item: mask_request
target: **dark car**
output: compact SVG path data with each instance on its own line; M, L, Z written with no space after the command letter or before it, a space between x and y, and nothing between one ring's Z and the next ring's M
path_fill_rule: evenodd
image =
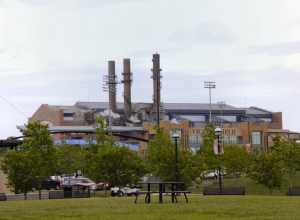
M51 189L59 189L60 187L60 182L56 180L54 180L50 178L47 179L42 182L42 189L50 190Z

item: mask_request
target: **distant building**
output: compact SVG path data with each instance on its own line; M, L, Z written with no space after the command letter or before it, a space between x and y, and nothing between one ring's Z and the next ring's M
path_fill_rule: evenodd
M280 135L290 139L299 139L299 134L288 130L284 130L282 124L282 112L273 112L256 107L240 108L224 104L212 104L211 108L212 116L212 123L223 128L223 144L235 144L254 149L266 149L272 146L272 136ZM104 102L78 102L71 106L67 106L41 105L29 120L34 121L38 120L49 125L50 129L63 132L54 135L55 142L58 143L63 140L68 143L77 144L86 144L91 137L85 133L90 129L94 129L96 115L101 115L108 120L108 103ZM182 134L181 139L182 146L187 148L190 147L195 150L199 148L202 143L202 132L209 119L210 108L208 104L196 103L164 103L162 106L160 126L164 128L166 132L170 132L173 128L179 128ZM138 137L151 138L155 133L154 129L155 121L151 115L152 103L133 103L131 111L131 119L125 118L124 107L123 103L117 103L115 112L110 114L112 119L112 128L116 132ZM119 143L135 149L139 149L142 154L145 152L147 145L142 142L125 138L118 138ZM68 131L68 134L63 134L64 131ZM73 134L70 130L76 131Z

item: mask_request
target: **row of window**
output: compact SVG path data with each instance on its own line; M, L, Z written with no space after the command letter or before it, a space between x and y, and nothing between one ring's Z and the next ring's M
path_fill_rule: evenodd
M237 115L213 115L212 118L213 121L218 122L228 123L232 123L240 121L263 122L272 122L272 118L265 118L247 117L246 118L235 116ZM201 126L202 124L207 122L208 118L207 116L203 115L179 115L180 118L184 119L189 120L194 127Z
M241 136L231 135L224 135L223 140L224 144L243 144L242 138ZM197 148L203 143L203 139L202 136L198 135L190 135L189 138L189 145L193 148ZM251 134L251 140L253 145L261 145L262 143L262 141L261 132L257 131L253 131Z

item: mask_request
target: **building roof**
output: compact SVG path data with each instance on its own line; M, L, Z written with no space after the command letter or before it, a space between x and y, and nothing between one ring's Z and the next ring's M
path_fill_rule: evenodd
M109 107L109 103L107 102L76 102L75 105L77 107L87 109L107 109ZM124 104L122 103L117 103L117 109L122 109L124 108Z
M77 111L81 111L83 110L75 105L65 106L67 105L47 105L49 108L57 110L63 110L64 112L68 112L73 113Z
M207 103L163 103L163 107L167 110L208 110L210 109L210 105ZM212 105L211 103L211 110L215 111L230 110L239 110L239 109L233 106L225 104L221 105L222 104L217 104L213 103Z
M74 132L80 133L80 132L84 133L87 132L91 132L95 131L95 127L93 126L51 126L47 129L51 132L58 132L56 133L63 132L68 132L68 133L72 132L76 133ZM143 132L146 130L142 127L138 127L120 126L111 126L111 129L107 129L110 131L118 133L127 132ZM22 131L23 130L25 129L25 126L21 125L23 126L18 126L18 129Z
M167 110L209 110L210 108L210 107L208 103L162 103L162 106ZM76 106L80 108L95 109L104 109L108 108L108 102L80 102L80 101L75 103L75 107ZM215 110L219 111L226 110L245 110L230 105L224 104L216 104L214 103L211 105L211 109L215 111ZM142 103L138 102L140 103L132 103L134 107L138 107L140 108L144 107L148 107L152 105L152 103ZM124 108L124 104L119 102L117 104L117 109L122 109Z
M212 103L211 108L212 112L221 112L229 114L239 114L252 116L259 117L264 116L269 117L273 112L260 108L256 107L242 108L226 104L220 104ZM210 105L207 103L162 103L163 108L166 112L175 113L191 114L200 113L207 113L210 109ZM78 101L72 106L50 106L52 107L62 109L67 112L70 112L80 110L88 110L95 109L93 110L103 111L104 109L108 109L109 103L107 102L84 102ZM133 106L134 111L138 111L139 109L148 108L152 108L152 103L136 102L138 103L132 103L132 108ZM124 104L118 101L117 106L118 111L123 111L124 107Z
M267 114L271 114L272 112L261 108L250 106L252 107L247 108L243 108L246 112L246 114L250 115L254 115Z

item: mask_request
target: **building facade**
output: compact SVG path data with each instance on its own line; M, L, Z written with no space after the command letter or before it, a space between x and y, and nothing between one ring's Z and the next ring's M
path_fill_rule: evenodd
M230 144L239 145L251 149L265 150L272 147L272 138L277 135L296 140L300 138L298 132L292 132L283 128L281 112L273 112L256 107L240 108L224 104L212 104L211 107L207 104L197 103L164 103L161 116L160 127L169 134L175 129L180 130L181 134L181 145L186 148L190 148L195 151L199 149L203 141L202 134L205 126L209 121L209 117L210 111L212 116L212 123L222 128L222 136L224 144ZM147 139L151 139L155 134L155 120L148 115L151 114L152 103L133 103L131 111L132 113L130 120L125 119L124 106L122 103L117 103L115 112L108 112L108 103L102 102L78 102L70 106L56 106L43 104L28 121L40 121L49 125L49 129L60 131L53 135L54 141L58 143L63 140L68 143L79 144L84 144L93 137L88 132L95 128L95 118L99 115L107 119L111 118L113 132L124 135L125 137L117 138L119 142L134 149L138 149L144 155L147 148L146 142L126 138L126 136L132 136Z

